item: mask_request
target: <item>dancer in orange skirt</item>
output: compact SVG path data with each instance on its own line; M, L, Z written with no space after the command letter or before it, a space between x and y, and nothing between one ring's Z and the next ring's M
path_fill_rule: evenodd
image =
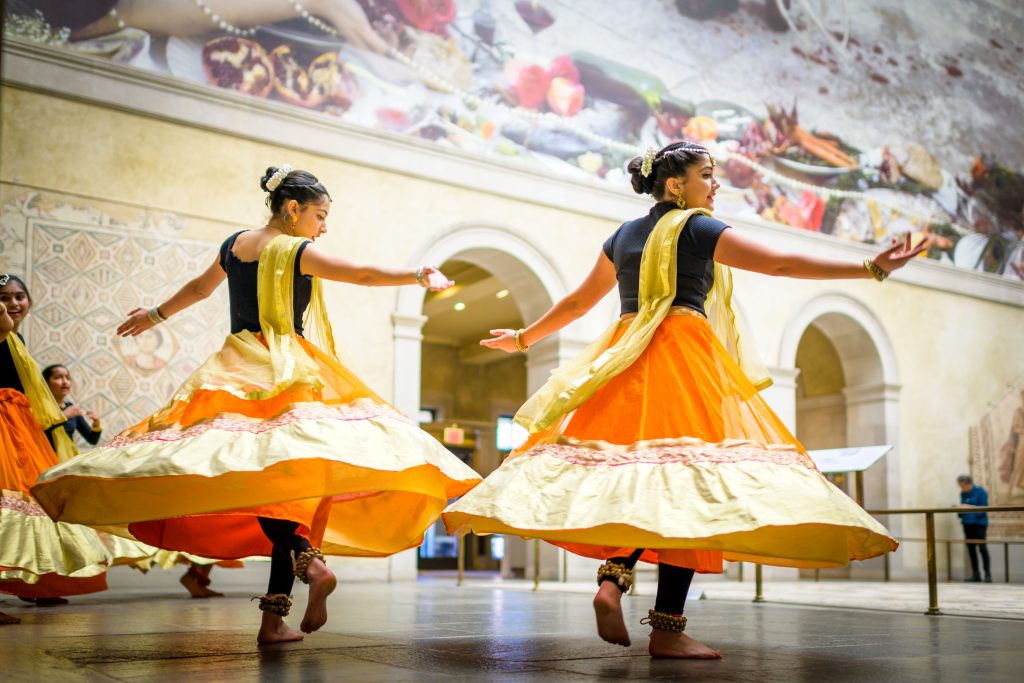
M722 572L723 559L793 567L835 567L895 550L896 543L881 526L819 473L806 452L757 393L771 381L738 330L730 307L731 266L771 275L819 279L884 278L922 251L896 247L863 264L778 252L748 239L711 216L717 188L714 161L705 148L688 143L676 143L629 162L634 190L654 196L657 202L648 215L623 224L605 244L589 277L573 292L525 330L496 330L481 344L509 352L522 351L586 313L617 284L623 317L576 360L554 372L548 383L523 406L516 418L532 436L480 485L443 513L450 532L499 533L544 539L580 555L606 560L598 572L599 589L594 601L599 635L608 642L630 644L620 604L638 560L660 564L656 605L644 622L653 626L648 651L655 657L718 658L719 652L685 635L684 601L694 572Z
M324 564L324 554L383 557L418 545L449 499L463 494L479 482L479 476L414 423L374 393L338 361L322 296L321 278L369 286L420 285L437 291L453 285L435 267L410 270L358 265L333 256L311 243L325 231L332 199L314 175L286 167L268 169L261 182L273 215L264 228L232 234L208 269L155 309L135 309L117 331L124 336L136 335L208 296L227 278L232 330L223 347L186 380L163 408L94 451L45 472L32 491L54 519L123 529L123 533L155 546L216 559L271 556L268 593L259 600L263 618L257 639L261 643L301 640L302 634L285 626L294 577L311 585L301 631L318 630L327 619L326 600L337 580Z
M41 471L58 464L58 459L43 427L57 427L50 432L58 439L66 436L62 424L64 417L49 391L36 364L23 345L17 331L31 305L31 297L20 278L4 273L0 277L0 591L40 605L64 604L64 597L106 590L105 572L111 559L97 532L87 527L52 521L29 493ZM0 624L18 623L18 618L0 613Z

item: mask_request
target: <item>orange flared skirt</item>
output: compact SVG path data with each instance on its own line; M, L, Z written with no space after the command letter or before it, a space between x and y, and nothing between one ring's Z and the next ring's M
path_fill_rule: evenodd
M820 474L803 448L771 410L699 315L668 315L641 356L559 424L534 435L479 486L447 509L443 517L450 531L509 534L544 539L580 555L602 559L627 555L637 548L647 549L640 559L714 572L722 571L723 559L793 567L837 567L896 549L885 529ZM629 323L624 320L612 343L624 333Z
M164 408L93 451L46 471L32 492L54 518L100 527L157 547L221 560L270 555L272 547L258 523L259 516L297 522L298 532L328 554L379 557L420 545L425 530L438 518L448 499L464 494L481 478L414 423L373 393L353 373L306 340L295 337L318 367L317 385L296 382L281 390L270 391L266 346L261 335L242 333L230 336L222 349L195 372Z
M87 527L52 521L30 494L30 488L42 471L57 464L57 458L41 427L33 416L27 396L11 388L0 388L0 592L27 598L46 598L98 592L106 589L105 573L110 557L97 532Z

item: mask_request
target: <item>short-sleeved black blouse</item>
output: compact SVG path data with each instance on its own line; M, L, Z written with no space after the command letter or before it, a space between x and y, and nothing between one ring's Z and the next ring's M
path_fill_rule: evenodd
M233 245L240 232L232 235L221 244L220 251L220 265L227 274L230 306L231 332L233 334L246 330L257 332L261 331L258 306L258 261L242 261L232 251ZM296 333L303 334L302 317L310 301L312 290L312 276L302 275L300 267L302 253L310 242L306 241L299 246L295 261L293 292L294 326Z
M714 281L714 253L719 238L728 225L718 219L700 214L695 214L688 221L678 240L677 287L673 306L684 306L705 314L704 303ZM622 314L638 312L639 278L641 258L647 240L659 220L667 213L676 207L673 202L660 202L653 207L648 215L625 223L604 243L603 252L615 264Z

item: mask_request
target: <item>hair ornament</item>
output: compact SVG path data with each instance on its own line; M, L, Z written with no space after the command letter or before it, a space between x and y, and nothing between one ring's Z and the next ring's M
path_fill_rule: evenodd
M655 158L657 154L657 150L654 146L649 146L644 155L641 167L641 175L645 178L651 175Z
M266 185L267 191L272 193L277 189L287 176L293 170L291 166L286 164L278 168L272 176L267 180Z

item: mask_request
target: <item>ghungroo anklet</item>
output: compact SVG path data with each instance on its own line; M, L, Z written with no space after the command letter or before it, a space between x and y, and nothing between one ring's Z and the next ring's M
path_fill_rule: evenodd
M325 557L319 549L312 547L296 555L293 554L293 568L295 577L304 583L308 584L309 582L307 574L308 566L314 559L318 559L326 564Z
M628 592L632 586L633 578L633 570L619 563L607 561L598 568L597 581L599 585L605 580L609 580L616 584L623 593Z
M285 594L267 594L259 598L259 609L265 612L269 612L277 615L283 617L289 614L292 603L291 597ZM252 598L253 601L258 598Z
M681 615L677 616L665 613L658 612L654 610L649 610L648 617L641 619L641 625L650 625L652 629L673 632L681 632L685 631L687 621L686 617Z

